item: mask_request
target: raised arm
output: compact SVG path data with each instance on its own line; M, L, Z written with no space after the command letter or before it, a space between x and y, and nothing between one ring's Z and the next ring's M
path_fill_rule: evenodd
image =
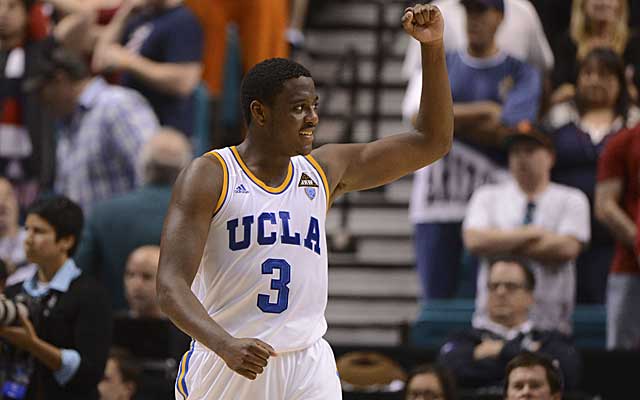
M446 66L442 34L445 22L437 7L426 5L416 5L405 10L402 20L404 30L420 42L423 71L421 102L416 125L417 131L392 136L365 144L337 144L323 146L311 153L326 170L333 198L345 192L364 189L383 185L433 162L444 156L451 147L453 130L452 101Z
M158 300L162 310L181 330L220 356L232 370L250 379L255 379L263 370L270 355L275 354L269 345L256 339L235 339L212 319L190 288L199 266L209 232L210 222L221 192L223 181L223 173L221 165L213 156L206 155L197 159L181 174L176 183L162 233L160 260L157 281Z

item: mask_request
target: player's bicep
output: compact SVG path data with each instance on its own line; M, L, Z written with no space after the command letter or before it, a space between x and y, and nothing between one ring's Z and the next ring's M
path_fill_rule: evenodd
M222 168L218 161L207 155L194 160L180 175L174 187L168 212L165 220L161 242L161 248L159 272L159 279L174 279L178 277L183 278L190 285L197 271L207 238L212 217L222 189L223 179Z

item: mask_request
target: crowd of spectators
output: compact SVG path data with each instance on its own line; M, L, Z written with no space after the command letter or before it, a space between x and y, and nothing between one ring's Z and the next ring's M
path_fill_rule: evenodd
M505 366L521 349L546 354L558 362L567 388L575 387L580 363L571 341L575 304L606 305L606 348L636 350L640 348L640 316L635 305L640 303L640 266L638 254L639 158L637 139L640 128L638 93L640 77L636 20L630 19L634 3L623 0L574 0L570 2L511 0L435 0L447 20L444 37L454 106L454 144L447 157L415 173L410 204L410 218L414 226L416 268L421 284L423 301L475 297L475 311L471 330L451 335L440 351L440 361L451 368L462 387L487 389L503 384ZM412 124L418 110L420 79L419 44L409 44L403 70L408 80L402 114L407 124ZM463 271L471 271L476 290L464 292ZM495 316L520 315L514 321L500 322ZM568 10L564 22L561 2ZM529 274L537 284L531 286Z
M174 180L194 155L198 121L198 90L207 88L212 144L225 142L216 138L223 88L226 33L230 22L238 26L243 71L265 58L289 56L304 47L303 23L308 0L212 1L183 0L0 0L0 288L8 297L29 305L29 315L21 314L19 327L0 327L0 358L19 366L0 373L31 399L45 393L59 399L141 398L166 395L142 371L176 372L157 360L178 360L190 341L165 318L154 299L161 229ZM507 398L541 376L551 399L563 388L575 388L579 363L571 340L573 311L577 303L607 304L607 348L636 350L640 345L640 239L637 234L640 193L640 116L638 89L640 84L640 40L629 20L635 9L625 0L573 0L565 22L557 22L556 2L520 0L436 0L445 18L445 44L454 107L455 139L449 155L415 174L409 214L415 227L416 266L426 301L457 296L462 268L474 271L476 309L471 330L451 336L440 350L440 362L451 369L461 388L502 387ZM408 379L407 398L454 398L453 383L439 366L418 369ZM409 82L402 107L405 120L412 124L418 109L421 72L418 43L410 43L403 68ZM538 359L540 353L557 361L557 365Z

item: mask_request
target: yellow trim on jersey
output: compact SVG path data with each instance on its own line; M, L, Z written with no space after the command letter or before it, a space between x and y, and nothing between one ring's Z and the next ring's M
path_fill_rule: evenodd
M228 183L229 179L228 174L228 169L226 163L220 154L214 151L207 153L216 157L220 163L222 167L223 171L223 181L222 190L215 208L213 214L215 215L223 205L226 199L227 195Z
M316 169L320 175L322 180L325 191L327 205L327 209L329 209L330 205L330 199L331 195L329 189L328 181L326 175L324 171L320 165L311 154L309 154L304 157L316 168Z
M183 356L181 361L180 366L178 373L177 384L177 388L178 392L182 395L185 400L188 396L184 387L184 378L186 374L187 368L187 359L189 355L194 350L191 347ZM192 345L193 347L193 342Z
M231 149L238 163L243 170L252 181L259 186L270 193L278 194L288 187L293 175L293 171L291 161L288 167L287 175L281 185L275 188L269 186L262 181L253 174L246 165L240 156L237 150L236 146L232 146Z

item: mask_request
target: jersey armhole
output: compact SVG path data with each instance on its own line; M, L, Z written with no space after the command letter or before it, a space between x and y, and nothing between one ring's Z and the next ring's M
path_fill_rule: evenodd
M327 212L330 208L331 194L329 188L328 181L325 173L323 169L320 165L311 154L304 156L311 164L321 177L325 192L327 207Z
M222 167L223 173L223 183L221 192L217 203L214 210L212 218L216 216L219 210L221 209L225 202L227 197L229 176L228 169L225 161L221 155L214 151L207 153L208 154L213 155L220 163Z

